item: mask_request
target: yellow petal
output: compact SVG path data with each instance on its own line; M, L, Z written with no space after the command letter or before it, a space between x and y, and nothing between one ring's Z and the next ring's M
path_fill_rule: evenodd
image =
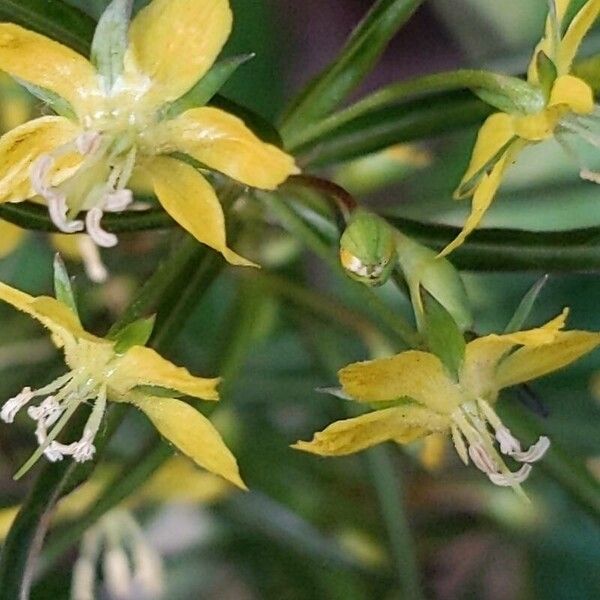
M177 366L165 359L153 349L142 346L133 346L121 357L117 359L113 373L111 374L110 387L123 395L136 386L143 385L157 386L173 390L188 395L206 400L217 401L219 397L216 388L220 380L219 378L208 379L194 376L185 368Z
M497 372L496 378L500 388L506 387L532 380L560 369L579 359L579 358L595 349L600 343L600 333L581 331L559 332L554 342L535 347L526 347L520 348L501 362Z
M565 75L558 78L554 83L549 101L549 106L558 105L565 105L573 112L580 114L588 114L594 111L594 96L591 87L584 81L576 77L569 75Z
M566 106L553 105L547 107L543 110L535 114L514 117L514 128L516 133L522 140L526 140L530 142L537 142L545 140L552 137L560 119L568 109Z
M229 36L232 25L232 14L227 0L154 0L138 13L129 30L130 43L125 61L127 71L140 71L150 78L151 88L143 101L153 105L159 105L177 99L191 88L211 67Z
M399 441L403 439L406 443L431 432L442 431L448 428L449 422L448 418L437 414L423 407L412 405L404 407L397 407L374 411L360 416L335 422L322 431L315 434L311 442L299 441L291 447L315 454L326 456L336 456L345 455L360 451L386 441Z
M34 297L0 282L0 299L10 304L17 309L24 312L38 321L51 332L54 343L59 347L64 347L66 353L70 354L75 350L77 341L86 340L90 342L104 345L108 343L88 333L83 329L77 316L66 306L54 298L46 296Z
M97 81L95 69L87 59L67 47L44 36L11 23L0 23L0 69L18 78L51 91L68 101L76 111L85 98L97 90Z
M419 454L419 460L423 467L429 471L436 471L443 466L448 444L447 437L446 435L439 433L434 433L427 436L423 441L423 446Z
M262 142L239 118L219 109L208 107L202 107L186 111L174 119L163 122L157 126L155 132L157 143L162 152L168 153L178 151L189 155L210 168L223 173L229 177L246 185L263 189L274 189L292 174L299 172L292 157L273 145Z
M165 157L155 157L149 162L148 170L153 179L154 190L161 204L173 219L200 242L207 245L221 253L226 260L232 264L243 266L257 266L226 247L226 239L225 220L220 202L211 186L196 169L180 161Z
M431 353L410 350L388 358L350 364L339 371L338 376L344 392L357 401L368 402L383 402L408 397L439 413L451 413L461 402L460 390L449 377L439 359Z
M26 235L26 231L8 222L0 221L0 258L4 258L13 252L22 241L24 236Z
M494 166L490 173L483 176L483 177L477 186L473 195L471 211L459 235L439 253L439 257L444 257L463 244L470 233L475 230L484 216L494 199L497 191L501 183L505 171L514 161L517 155L526 143L518 140L511 144L505 153Z
M222 477L242 489L247 489L240 476L236 460L223 441L220 435L208 419L199 412L184 402L174 399L136 395L131 398L132 403L146 414L161 435L171 442L177 449L190 458L199 466Z
M231 492L235 489L223 479L211 473L201 470L191 461L181 456L174 456L165 463L135 495L135 501L140 502L163 502L167 501L208 504L216 502Z
M562 74L566 73L570 70L572 63L584 37L595 22L600 12L600 0L588 0L571 22L560 44L559 53L557 64L558 72Z
M480 180L492 166L494 160L499 160L502 152L515 136L513 116L503 113L496 113L487 118L483 125L479 130L469 166L453 196L458 199L470 196Z
M562 313L541 327L502 335L493 334L478 338L467 344L463 366L460 377L461 385L475 396L482 397L496 393L499 388L496 373L499 363L514 346L519 345L534 347L552 343L557 337L564 326L568 315L568 309L565 309Z
M35 193L31 186L29 176L31 164L43 154L47 153L73 140L79 132L79 128L67 119L56 116L47 116L26 123L7 133L0 138L0 202L18 201L33 197ZM69 176L80 160L76 158L74 154L68 154L57 163L53 181L55 185Z

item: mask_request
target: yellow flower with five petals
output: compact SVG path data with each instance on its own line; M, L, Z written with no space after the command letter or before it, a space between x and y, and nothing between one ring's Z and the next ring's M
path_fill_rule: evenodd
M467 344L463 363L456 380L446 369L439 358L432 353L415 350L406 351L392 357L351 364L339 370L340 395L377 409L359 416L335 422L314 436L311 442L298 442L294 447L314 454L332 456L347 455L387 441L404 444L438 433L450 434L460 458L466 465L470 460L497 485L518 487L529 475L532 463L540 459L549 446L549 439L543 436L529 449L523 450L520 443L502 422L493 407L501 389L540 377L564 367L600 345L600 333L581 331L563 331L567 313L566 309L561 315L539 328L502 335L493 334L476 339ZM502 454L522 464L518 471L512 473L505 464Z
M121 346L119 341L97 337L84 330L77 314L65 304L49 296L34 297L0 282L0 299L37 320L51 332L53 342L62 349L69 371L44 387L36 390L26 387L19 394L5 402L0 412L0 418L10 424L22 408L28 406L27 413L36 423L36 435L39 447L16 476L24 473L43 453L51 461L61 460L70 454L77 463L92 459L95 453L94 439L101 425L107 401L132 404L146 415L162 436L198 465L224 478L237 486L244 488L235 459L210 421L190 405L169 395L187 395L209 401L217 401L219 397L217 392L218 378L207 379L191 375L185 368L175 366L152 349L141 345ZM67 444L57 441L57 437L75 412L87 404L92 406L80 440ZM44 399L37 405L31 405L35 399Z
M514 114L499 112L489 116L478 133L470 163L454 195L457 200L472 197L471 211L460 234L440 254L447 255L462 244L466 238L478 225L491 204L507 170L526 146L538 143L553 137L566 146L565 134L574 133L600 146L600 140L594 140L589 131L589 118L595 110L593 91L585 81L571 74L572 62L585 35L592 26L600 13L600 0L588 0L568 25L565 21L570 0L552 0L543 38L536 47L527 75L528 83L540 89L543 102L527 114ZM600 183L600 176L583 167L581 171L581 177Z
M228 0L155 0L138 12L125 35L121 64L112 64L109 78L104 70L77 53L44 36L11 23L0 23L0 67L41 97L50 99L62 115L40 117L12 130L0 139L0 202L18 202L38 195L45 200L52 220L62 232L71 233L85 229L97 245L108 247L117 243L117 238L100 227L103 211L124 211L132 201L132 194L127 185L135 169L150 175L154 191L165 210L198 240L221 252L230 263L242 265L252 264L227 247L223 210L213 189L197 168L173 156L184 155L206 168L221 173L245 185L272 190L297 169L292 158L274 146L260 141L239 118L211 106L193 108L172 116L166 108L186 94L209 70L227 39L233 22ZM109 40L124 19L119 15L106 29ZM125 3L115 0L106 11L114 10ZM75 219L81 210L87 211L85 222ZM115 59L109 47L109 61Z

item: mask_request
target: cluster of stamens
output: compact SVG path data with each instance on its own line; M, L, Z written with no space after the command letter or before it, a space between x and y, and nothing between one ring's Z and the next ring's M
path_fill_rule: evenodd
M102 247L111 247L117 244L117 237L102 228L101 221L105 212L122 212L133 202L133 194L126 186L132 174L136 157L136 146L128 144L124 147L107 136L95 131L86 131L78 136L73 141L39 157L31 167L30 178L34 191L46 201L50 218L60 231L66 233L74 233L86 231L95 244ZM77 153L84 159L75 174L58 186L53 186L50 181L52 170L58 159ZM70 218L69 212L74 205L87 210L85 221Z
M26 387L16 396L5 402L0 412L0 418L7 423L12 423L18 412L36 398L45 397L39 405L28 407L27 414L36 424L35 434L39 445L45 456L52 462L60 461L66 456L72 456L76 462L84 462L92 459L96 450L93 443L106 407L106 385L100 384L83 368L66 374L44 387L37 390ZM94 400L92 411L85 426L80 440L67 444L61 443L55 439L80 405Z
M522 450L520 442L516 439L485 400L480 399L471 406L463 405L453 413L452 438L457 451L465 465L471 460L476 467L487 475L494 484L500 486L515 486L525 481L531 472L533 464L542 458L550 446L550 440L543 435L528 450ZM522 465L516 472L511 472L504 463L500 454L510 458ZM500 455L496 449L495 441L499 447Z

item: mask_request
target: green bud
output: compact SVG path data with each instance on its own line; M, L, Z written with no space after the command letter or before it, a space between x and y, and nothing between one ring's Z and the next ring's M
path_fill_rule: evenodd
M472 324L472 317L469 303L462 280L458 272L446 258L438 258L437 253L430 249L409 238L397 230L395 235L399 264L409 288L411 298L419 330L424 331L426 327L426 323L421 292L425 291L436 299L452 317L462 331L469 329Z
M386 282L397 262L396 246L394 237L394 230L387 222L371 212L360 209L354 212L349 223L340 240L340 258L342 265L351 278L371 286L378 286Z

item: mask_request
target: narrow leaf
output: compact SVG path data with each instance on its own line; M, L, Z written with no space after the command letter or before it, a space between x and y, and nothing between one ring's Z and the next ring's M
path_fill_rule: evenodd
M222 60L217 62L204 77L197 82L187 93L172 103L166 106L163 110L164 117L169 119L174 117L189 109L207 104L219 91L240 66L252 59L256 55L249 53Z
M357 27L338 56L305 90L292 105L285 117L282 129L284 138L334 109L354 90L372 69L394 35L408 20L423 0L378 0Z
M113 0L108 6L100 18L93 38L91 50L91 60L98 70L99 74L104 78L107 88L111 89L123 70L123 61L128 42L128 30L134 0Z
M522 329L531 312L538 297L549 279L549 275L547 274L533 284L533 285L524 296L505 329L505 333L512 333Z
M49 90L18 78L14 78L16 82L27 90L34 96L49 106L52 111L61 116L74 120L77 118L74 110L69 102L57 94Z
M439 358L453 376L458 380L458 375L464 359L466 344L460 329L448 311L430 294L422 288L421 293L423 302L425 321L425 333L429 350Z
M56 253L54 260L54 285L55 295L58 300L65 305L76 315L78 315L77 306L74 293L69 275L60 254Z
M152 315L151 317L134 321L118 332L114 338L116 342L114 350L118 354L122 354L134 346L145 346L151 336L155 322L155 315Z

